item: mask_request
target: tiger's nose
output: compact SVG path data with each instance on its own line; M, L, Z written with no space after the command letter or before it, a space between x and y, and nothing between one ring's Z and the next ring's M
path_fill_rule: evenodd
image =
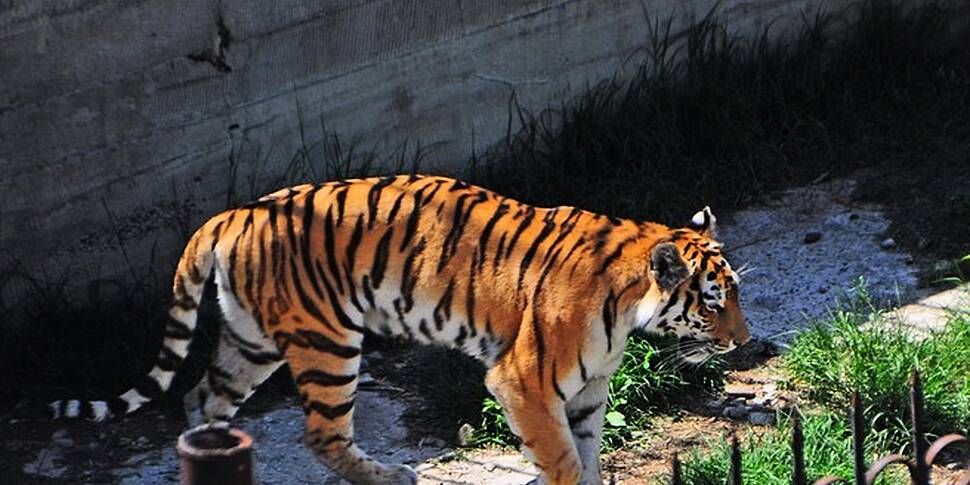
M732 343L739 347L743 346L751 340L751 336L746 326L747 325L742 324L740 328L734 332L732 332Z
M737 336L732 339L732 343L736 346L739 347L743 346L748 343L751 339L750 335L745 335L741 337L737 337Z

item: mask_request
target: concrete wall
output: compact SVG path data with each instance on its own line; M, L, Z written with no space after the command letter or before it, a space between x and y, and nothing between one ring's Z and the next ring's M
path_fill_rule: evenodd
M474 149L481 152L505 133L511 91L530 109L552 106L621 68L647 37L646 13L655 18L675 17L681 27L692 13L705 14L715 0L323 0L120 1L116 0L9 0L0 2L0 252L56 277L67 265L83 279L129 275L128 262L139 272L148 265L152 246L157 247L156 271L168 275L186 232L226 206L233 165L237 167L235 192L248 196L246 180L252 172L264 177L282 172L304 140L314 141L323 137L322 123L345 140L356 138L367 148L389 152L406 140L437 145L429 161L461 163ZM723 1L721 10L732 26L750 32L779 17L795 18L824 0Z

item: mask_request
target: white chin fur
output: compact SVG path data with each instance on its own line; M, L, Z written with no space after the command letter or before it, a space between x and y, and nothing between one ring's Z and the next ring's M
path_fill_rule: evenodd
M636 304L635 325L636 328L641 328L648 331L655 330L650 328L655 313L660 306L661 302L659 293L652 289Z

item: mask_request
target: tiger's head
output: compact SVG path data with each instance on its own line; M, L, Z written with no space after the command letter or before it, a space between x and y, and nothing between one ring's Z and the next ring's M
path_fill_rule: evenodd
M751 337L739 304L739 276L732 269L722 252L720 243L714 240L716 219L707 206L693 216L688 228L674 230L651 249L650 260L650 273L655 283L637 307L637 318L640 328L651 333L676 335L681 341L681 355L688 362L699 363L713 355L728 352L746 343Z

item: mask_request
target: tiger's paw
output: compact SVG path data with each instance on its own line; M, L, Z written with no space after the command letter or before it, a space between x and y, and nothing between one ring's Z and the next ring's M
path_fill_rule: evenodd
M382 482L393 485L416 485L418 476L416 472L409 466L405 465L389 465L387 473L387 480Z

